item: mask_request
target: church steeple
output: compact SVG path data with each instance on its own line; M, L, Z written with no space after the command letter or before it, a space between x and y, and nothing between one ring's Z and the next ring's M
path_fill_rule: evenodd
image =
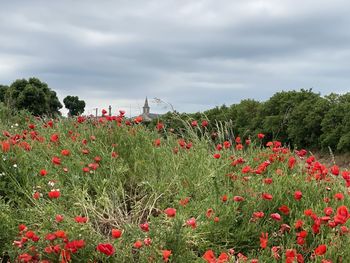
M150 108L148 104L148 100L146 96L144 107L143 105L143 114L149 114L150 112Z

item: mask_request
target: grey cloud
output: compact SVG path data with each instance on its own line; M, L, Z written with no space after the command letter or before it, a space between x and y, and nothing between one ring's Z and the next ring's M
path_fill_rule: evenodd
M106 107L107 100L133 103L137 107L145 96L162 98L174 104L179 111L198 111L217 105L234 103L244 98L267 99L276 91L303 88L311 88L323 94L348 91L349 82L350 33L347 29L350 21L346 11L350 6L347 1L337 0L322 4L318 1L280 1L276 0L262 1L216 1L212 0L194 1L171 0L131 1L58 1L54 2L40 1L8 1L1 3L0 14L0 83L9 84L16 78L37 76L46 82L62 96L69 95L80 95L88 101L87 108Z

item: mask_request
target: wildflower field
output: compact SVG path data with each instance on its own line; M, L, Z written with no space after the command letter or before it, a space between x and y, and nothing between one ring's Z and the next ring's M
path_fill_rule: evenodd
M142 125L142 119L126 120L122 111L116 116L105 116L96 119L82 117L52 120L44 120L28 116L20 118L11 124L3 124L1 134L0 183L0 252L7 252L11 262L172 262L207 262L211 263L236 262L350 262L349 197L350 171L336 166L327 167L316 160L309 151L301 149L292 151L277 141L265 142L263 133L247 139L235 133L234 127L219 125L215 138L206 132L207 121L199 120L186 124L187 128L180 134L171 134L171 128L159 123L153 131Z

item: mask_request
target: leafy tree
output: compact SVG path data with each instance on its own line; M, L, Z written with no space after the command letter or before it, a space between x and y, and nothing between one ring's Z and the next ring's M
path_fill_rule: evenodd
M85 101L83 100L79 100L79 97L77 96L66 96L63 101L65 106L69 111L69 115L71 116L75 116L79 115L83 113L85 108Z
M260 102L254 100L248 99L244 100L243 100L238 104L234 105L235 111L234 122L234 126L237 130L239 135L246 137L248 135L253 135L256 133L258 122L259 121L257 118L259 115L260 110L261 106Z
M294 106L290 114L290 117L288 121L287 134L289 139L293 145L299 148L302 147L320 148L320 136L322 135L321 124L323 118L329 108L329 104L327 100L323 98L318 94L314 93L310 91L300 91L306 93L302 95L299 102Z
M292 119L293 112L298 105L304 101L309 99L314 94L311 89L307 90L301 89L301 91L285 91L276 93L267 101L263 105L262 109L262 113L263 121L262 130L265 131L270 139L275 139L280 140L285 143L292 143L289 137L288 132L288 128ZM303 128L302 125L298 127Z
M7 90L5 98L8 103L9 107L18 110L22 110L24 109L30 111L34 115L40 116L45 115L53 115L60 114L59 110L62 106L57 97L56 93L50 89L46 83L42 82L36 78L30 78L29 80L23 79L15 80Z
M9 87L8 86L0 85L0 102L5 102L5 97Z
M345 152L346 151L350 151L350 93L343 94L345 95L331 94L325 97L329 102L330 106L321 123L322 129L321 142L321 146L324 148L331 147L331 149Z

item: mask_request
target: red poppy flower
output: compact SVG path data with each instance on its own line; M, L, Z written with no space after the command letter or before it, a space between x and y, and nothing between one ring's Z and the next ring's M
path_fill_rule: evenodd
M145 246L150 246L152 243L152 239L148 237L146 238L145 238L143 242L144 242Z
M261 233L260 240L260 246L263 250L264 249L267 247L268 239L268 233Z
M294 196L295 200L300 200L302 197L302 192L300 191L295 191Z
M340 216L345 217L343 218L348 218L349 216L348 208L344 205L343 205L337 208L337 215Z
M321 255L325 254L327 250L327 246L323 244L321 245L319 245L314 251L316 255Z
M55 234L51 233L49 233L45 236L45 240L53 241L54 240L57 238Z
M343 206L338 207L337 209L337 213L335 217L334 216L334 221L338 224L345 224L350 217L349 214L347 207L343 205Z
M273 213L273 215L272 213L270 217L275 220L278 221L282 220L281 219L281 215L277 213Z
M142 122L143 120L142 116L139 116L135 118L134 121L137 125L138 124Z
M296 162L296 159L294 157L290 157L288 161L288 167L291 169L293 169Z
M192 227L193 229L197 227L196 223L196 219L193 217L189 219L186 221L186 223L187 225Z
M58 224L60 222L63 221L64 217L63 216L58 214L59 215L56 215L55 219Z
M273 180L272 178L264 178L263 181L265 184L272 184Z
M65 231L63 230L58 230L54 233L57 238L60 238L65 239L67 237Z
M299 220L296 221L294 227L295 225L295 229L299 229L303 227L304 223L303 221L299 219Z
M122 230L116 229L112 229L112 237L115 238L120 238L122 235Z
M176 213L176 209L174 208L168 208L164 210L164 211L168 218L169 217L175 217Z
M344 195L341 193L336 193L334 196L335 199L339 200L343 200L344 199Z
M245 166L243 167L241 172L244 174L249 173L251 171L251 167L249 166Z
M235 140L236 143L239 144L241 143L241 138L240 137L236 137Z
M50 137L50 141L52 142L56 142L54 143L58 142L59 138L59 135L58 134L54 134Z
M180 200L179 203L180 205L185 207L189 202L190 198L188 197L185 198Z
M266 136L264 134L260 133L256 136L260 139L262 139Z
M288 215L290 211L289 207L285 205L281 205L283 206L279 207L279 211L286 215Z
M211 263L215 262L214 263L216 262L216 258L214 252L212 250L208 250L204 253L203 258L203 259L207 261L209 263Z
M27 229L27 228L24 224L20 224L18 227L18 229L20 232L28 230Z
M224 141L223 144L225 149L227 149L231 147L231 143L228 141Z
M216 153L212 156L216 159L222 158L220 157L222 156L218 153Z
M7 141L3 141L2 144L2 151L4 152L8 152L10 149L10 143Z
M166 262L170 261L169 260L170 255L171 257L172 252L171 250L162 250L163 261Z
M227 202L228 198L227 195L223 195L221 198L222 202Z
M46 171L48 170L43 169L41 170L40 171L40 175L42 176L46 176L48 172Z
M254 212L253 215L254 218L263 218L264 216L264 212L258 211L260 212Z
M142 241L138 240L133 244L134 248L140 249L143 245Z
M338 176L339 174L339 167L337 165L333 165L331 168L331 173L334 175Z
M212 208L209 208L206 212L206 217L209 218L212 216L213 212L214 212Z
M272 195L267 193L263 193L262 196L263 199L268 200L272 200L273 198L273 196Z
M67 250L71 251L72 253L76 253L77 251L85 246L85 241L83 240L73 240L71 241L66 243L65 248Z
M158 122L156 126L156 129L159 131L163 129L164 129L164 124L160 122Z
M97 245L96 249L100 252L108 256L110 256L114 254L115 252L115 250L112 244L108 243L101 243Z
M332 207L326 207L325 209L324 207L324 212L326 216L329 216L333 214L333 210Z
M207 250L204 254L202 258L208 263L223 263L228 262L229 258L229 256L225 253L221 253L217 260L214 253L212 250Z
M18 256L19 262L31 262L33 258L30 254L24 253L25 254L21 254Z
M161 140L159 138L154 141L154 146L159 147L161 144Z
M237 144L235 148L237 150L242 150L243 149L243 145L241 144Z
M76 216L75 218L75 222L80 223L87 223L88 219L87 217L80 216Z
M233 199L235 202L239 202L244 201L244 198L240 196L234 196Z
M149 225L147 222L143 224L140 224L140 226L141 230L145 232L149 232Z
M65 149L61 151L61 155L65 156L69 156L70 155L70 151L66 149Z
M208 126L209 123L207 122L209 121L203 120L201 124L201 125L203 128Z
M40 193L36 191L33 195L33 198L36 199L36 200L40 198Z
M60 165L61 163L61 161L59 157L55 156L52 158L52 163L56 165Z
M56 189L51 190L48 194L49 198L52 199L56 199L60 197L60 190Z
M35 232L34 232L30 230L26 232L25 236L30 239L34 236L35 236Z

